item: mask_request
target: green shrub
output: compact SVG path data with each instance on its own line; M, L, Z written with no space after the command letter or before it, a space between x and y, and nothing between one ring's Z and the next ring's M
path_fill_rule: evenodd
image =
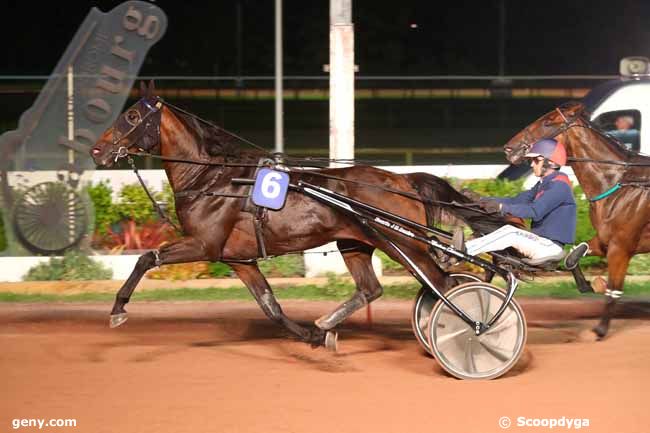
M355 289L354 283L349 282L332 273L328 273L327 276L328 281L326 285L323 289L323 294L330 298L343 299L348 298L354 293Z
M103 280L112 278L112 270L106 268L101 264L92 260L91 258L77 251L66 253L63 258L52 258L46 263L41 263L31 268L23 279L26 281L48 281L71 280Z
M272 258L267 260L262 260L258 261L258 265L261 272L267 277L301 277L305 275L304 262L302 255L291 254ZM226 264L219 262L213 262L208 265L210 274L213 278L219 278L230 277L233 273L231 268Z
M219 278L230 277L232 274L232 269L227 264L220 262L212 262L208 265L210 276L215 278Z
M640 254L633 257L630 263L627 274L630 275L646 275L650 274L650 254Z
M92 202L94 210L95 222L95 230L101 234L105 234L108 227L116 223L120 220L120 215L116 207L112 201L112 189L107 180L94 185L90 185L86 187L86 191Z
M118 213L122 218L134 220L137 223L143 223L154 219L157 215L149 198L140 184L130 184L123 187L119 194L120 200L116 205ZM160 200L160 193L150 189L150 191L156 200Z
M172 190L171 185L166 181L163 186L163 190L160 194L160 199L165 205L165 211L169 219L173 221L175 225L180 225L176 214L175 205L174 191Z
M585 197L581 186L574 187L574 195L577 207L577 218L576 241L577 242L587 241L596 235L596 231L593 227L590 220L589 211L590 207L589 202Z
M524 178L515 181L511 181L502 179L484 179L472 180L461 182L461 188L468 188L482 196L497 197L511 197L525 190L523 185L525 180Z
M383 273L401 273L406 271L402 265L390 258L387 254L380 250L375 250L374 254L379 258L382 264L382 269Z
M7 247L7 241L5 235L5 231L3 215L1 211L0 212L0 251L4 251Z
M589 214L590 205L583 192L582 188L578 185L573 190L577 208L576 244L582 242L588 241L596 235L596 231L592 226ZM595 257L586 257L580 260L580 265L585 268L604 265L604 259L600 257Z
M299 277L304 276L305 272L304 265L304 260L301 255L291 254L293 255L288 255L276 257L258 262L261 272L268 277Z

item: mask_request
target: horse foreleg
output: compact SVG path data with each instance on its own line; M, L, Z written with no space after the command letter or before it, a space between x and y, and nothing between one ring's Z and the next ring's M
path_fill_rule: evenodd
M608 332L610 322L615 310L618 298L622 297L624 281L628 267L632 254L629 253L628 249L621 247L615 243L611 243L607 249L608 271L608 276L607 289L605 293L607 299L603 314L599 323L593 330L600 339L604 338Z
M129 301L137 285L146 271L152 268L163 264L184 263L205 260L207 259L203 243L193 238L187 237L163 246L160 250L147 252L139 258L132 272L118 292L111 312L110 321L110 327L114 328L124 323L127 319L127 313L124 307Z
M351 241L338 241L337 244L345 262L356 284L357 289L353 296L339 306L332 312L316 320L316 326L324 330L331 330L346 319L356 311L365 306L382 295L383 290L374 272L372 265L372 254L375 248L359 242Z
M255 263L229 263L239 278L247 287L262 309L269 319L283 326L302 341L310 344L314 347L324 345L327 334L327 332L318 328L308 329L299 325L291 320L285 315L275 297L272 290L263 274Z

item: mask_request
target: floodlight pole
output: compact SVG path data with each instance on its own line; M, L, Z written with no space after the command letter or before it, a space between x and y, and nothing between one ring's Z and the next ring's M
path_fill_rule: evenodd
M282 40L282 0L275 0L275 152L284 152L283 110L283 63Z
M67 137L70 143L74 141L74 74L74 70L72 64L69 64L67 72L67 133ZM75 241L75 227L76 223L75 218L75 199L74 193L71 189L68 193L68 238L71 243ZM72 176L73 167L75 162L75 151L72 149L68 149L69 176Z
M330 81L330 138L329 143L331 159L354 159L354 97L355 93L354 74L354 29L351 18L352 0L330 0L330 61L329 65ZM340 165L332 162L332 168Z

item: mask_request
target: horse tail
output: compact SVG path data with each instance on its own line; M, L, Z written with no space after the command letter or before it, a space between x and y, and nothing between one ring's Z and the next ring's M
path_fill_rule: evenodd
M451 203L466 204L472 201L453 188L446 180L427 173L411 173L406 176L423 200L427 218L427 225L432 226L439 224L457 226L465 224L470 226L473 231L482 234L491 232L510 222L506 218L498 215L487 214L481 210L454 205Z

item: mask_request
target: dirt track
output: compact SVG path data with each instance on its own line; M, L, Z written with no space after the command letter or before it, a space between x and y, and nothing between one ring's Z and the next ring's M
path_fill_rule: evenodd
M268 321L253 302L187 303L136 303L129 305L130 319L123 327L111 331L107 326L108 304L0 304L0 368L2 379L0 414L0 431L12 431L12 418L76 418L77 428L45 428L41 431L110 432L301 432L499 432L498 420L505 415L512 419L511 431L549 431L543 427L516 427L517 418L588 418L590 425L583 432L648 432L647 398L650 381L650 321L617 319L610 337L601 343L586 340L583 333L596 322L590 318L601 309L598 303L555 302L523 301L529 324L528 345L521 362L505 377L489 382L463 382L446 375L433 360L421 351L409 328L410 302L379 301L373 305L373 329L369 329L362 311L341 328L338 354L334 355L285 338L283 332ZM288 316L308 322L336 305L325 302L283 301ZM15 431L39 431L23 428Z

